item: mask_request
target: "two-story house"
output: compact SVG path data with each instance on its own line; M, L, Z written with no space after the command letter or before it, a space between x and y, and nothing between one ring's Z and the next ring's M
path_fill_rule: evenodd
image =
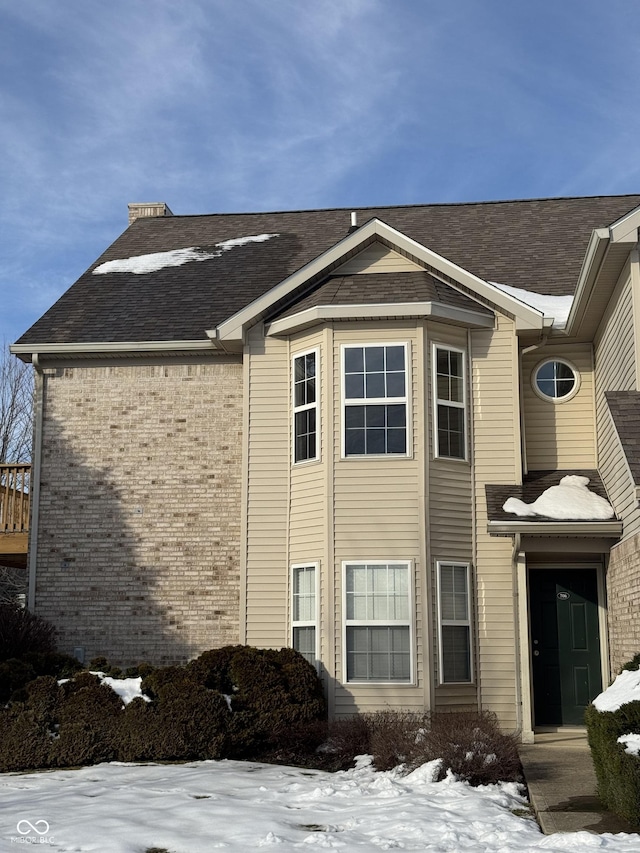
M37 401L29 563L30 607L56 624L62 649L88 659L100 653L119 663L183 661L208 648L238 642L265 647L295 646L319 667L332 715L387 708L417 709L484 708L531 741L535 726L580 724L584 707L625 660L640 649L640 625L635 612L640 596L640 450L637 437L640 392L640 195L225 215L173 216L166 205L130 205L130 227L12 348L36 369Z

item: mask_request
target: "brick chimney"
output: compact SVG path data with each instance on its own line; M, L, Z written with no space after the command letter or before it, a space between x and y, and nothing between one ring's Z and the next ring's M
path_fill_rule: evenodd
M167 204L163 202L154 202L152 203L128 203L128 209L129 225L137 219L143 217L152 217L171 216L173 215Z

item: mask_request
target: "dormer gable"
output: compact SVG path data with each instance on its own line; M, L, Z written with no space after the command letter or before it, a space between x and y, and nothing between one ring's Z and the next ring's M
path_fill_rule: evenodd
M515 320L517 330L542 330L546 322L543 313L527 305L412 239L378 219L374 218L349 234L335 245L217 327L206 333L224 347L237 347L244 339L245 331L257 322L264 321L287 309L301 297L367 250L379 262L384 255L380 248L370 248L381 246L406 259L417 269L425 271L484 306L493 306ZM359 316L381 316L374 310ZM398 294L397 302L402 303L402 295Z

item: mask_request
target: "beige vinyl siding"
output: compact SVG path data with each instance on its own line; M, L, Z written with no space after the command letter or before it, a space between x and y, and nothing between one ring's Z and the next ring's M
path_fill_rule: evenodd
M323 553L326 528L325 512L326 468L323 420L319 407L317 425L318 432L317 438L321 460L291 464L291 493L289 527L289 559L291 563L300 563L312 560L321 561ZM322 378L326 372L326 359L322 332L294 336L290 344L289 360L290 370L292 361L295 356L313 349L317 351L317 391L321 408L325 392L322 386ZM290 379L287 379L290 394ZM290 417L289 430L292 428ZM321 565L321 578L323 574Z
M424 521L420 509L421 475L420 466L424 464L422 428L418 413L424 405L423 388L417 378L423 376L417 361L422 357L416 323L384 322L374 324L345 322L334 325L333 363L334 447L335 461L333 478L334 538L335 676L334 706L336 715L394 707L422 709L425 703L424 662L422 658L423 630L422 608L424 560ZM367 560L411 561L413 569L414 630L413 635L415 684L343 684L343 609L342 562ZM413 380L410 385L411 457L341 458L342 401L341 396L341 344L385 344L409 343L409 369Z
M634 486L623 451L618 438L605 396L605 391L636 390L636 364L634 318L634 296L630 271L628 265L616 288L601 322L594 341L596 418L598 441L598 466L610 500L617 514L624 521L624 539L640 532L640 515L634 493Z
M507 484L521 482L518 378L518 348L514 325L511 320L498 316L496 330L472 331L472 371L475 516L476 521L475 564L478 669L477 674L481 707L497 713L503 727L509 729L518 726L516 681L517 671L514 597L511 538L490 537L487 531L485 483Z
M250 331L246 352L248 363L248 461L247 465L248 497L246 512L246 642L251 645L278 648L289 644L288 615L288 520L290 477L290 413L289 350L287 341L263 337L261 325Z
M365 273L403 272L421 270L422 268L404 256L378 242L374 242L334 271L335 275L348 275Z
M568 346L543 346L522 356L522 384L526 462L529 471L596 467L593 362L591 344L576 344ZM578 392L566 402L554 402L542 399L533 389L532 381L535 370L543 362L553 358L567 360L579 372L580 384Z
M470 449L471 439L469 418L470 378L467 330L430 321L426 325L427 343L425 355L428 363L425 375L427 386L426 402L427 410L429 470L428 474L429 490L428 514L429 524L429 552L432 625L431 636L431 663L435 679L434 704L435 709L451 708L464 709L477 707L477 691L475 680L469 685L439 684L438 624L439 616L437 593L436 564L438 560L473 564L473 525L471 452L467 461L434 458L434 429L432 353L432 343L465 350L467 358L467 442ZM473 615L473 584L469 590L472 609L472 643L476 630ZM474 659L473 668L475 677L476 663Z
M425 354L428 364L425 374L427 385L426 402L427 412L429 459L429 502L430 544L433 559L455 560L472 562L472 492L470 454L467 461L438 458L434 458L434 423L431 355L433 343L465 350L467 357L467 419L470 412L469 358L467 330L430 321L427 325L427 349ZM471 446L470 424L467 422L467 440L468 451Z

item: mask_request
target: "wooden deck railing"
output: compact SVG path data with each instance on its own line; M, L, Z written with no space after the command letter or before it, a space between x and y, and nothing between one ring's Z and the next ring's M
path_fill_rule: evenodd
M29 528L30 498L30 484L31 464L8 464L2 463L0 467L0 535L14 533L27 533Z

